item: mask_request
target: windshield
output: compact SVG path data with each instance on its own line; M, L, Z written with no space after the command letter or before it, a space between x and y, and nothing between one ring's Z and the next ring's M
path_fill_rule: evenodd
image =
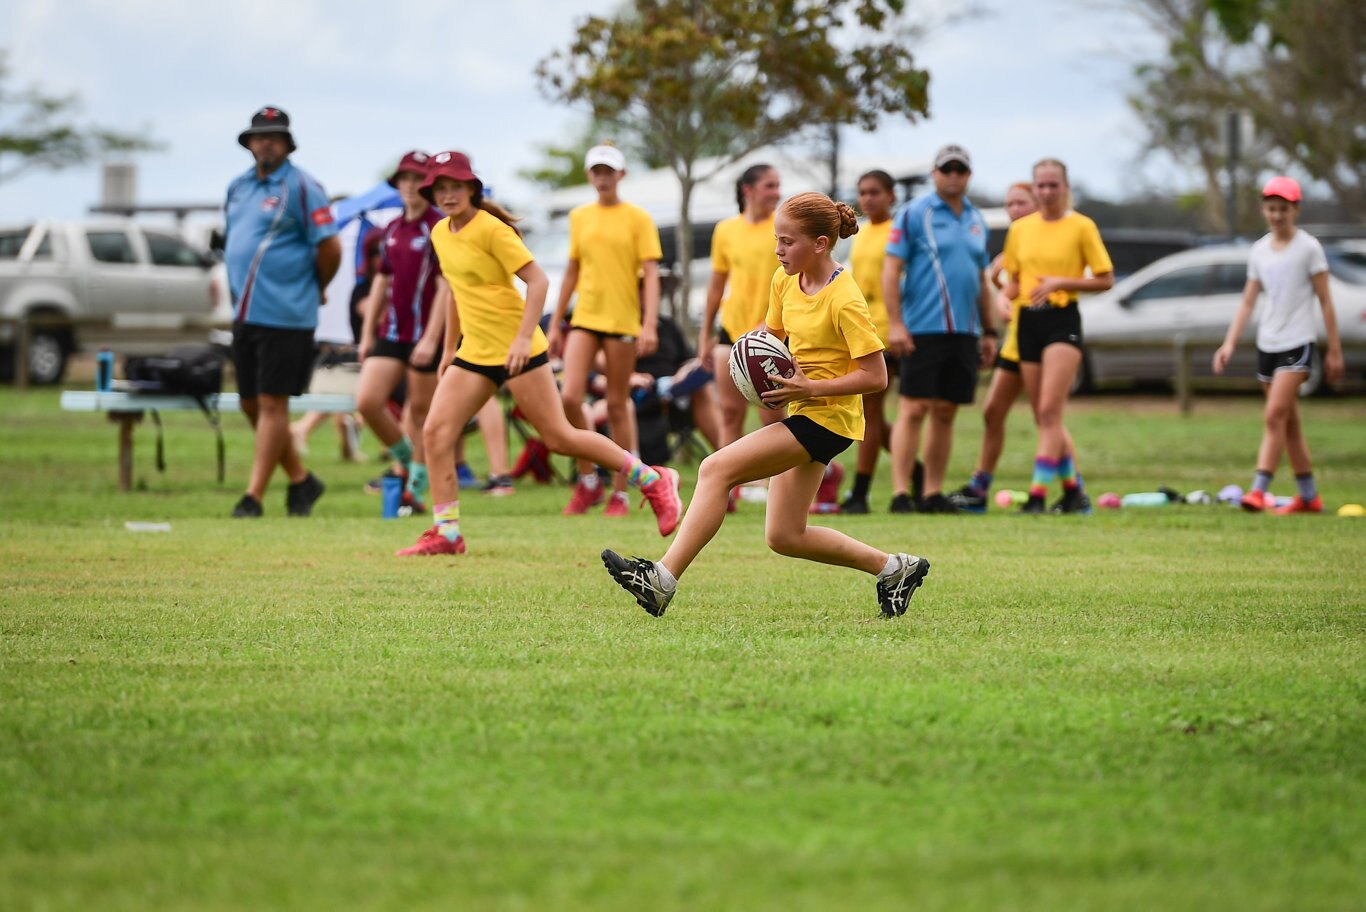
M1361 248L1329 247L1325 249L1331 274L1340 280L1355 285L1366 285L1366 244Z

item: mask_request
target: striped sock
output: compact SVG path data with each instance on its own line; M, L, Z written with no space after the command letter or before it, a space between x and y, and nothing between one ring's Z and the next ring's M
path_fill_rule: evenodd
M973 474L969 483L969 486L975 494L982 496L986 496L990 489L994 477L992 473L987 472L980 470L976 470Z
M623 451L626 459L622 472L629 484L642 488L651 485L660 478L660 474L634 455Z
M1057 474L1062 483L1064 490L1072 490L1078 487L1077 475L1073 459L1071 455L1064 455L1057 463Z
M460 538L459 519L459 505L458 500L434 505L434 516L437 530L450 542L454 542Z
M1058 460L1046 457L1036 457L1030 492L1030 496L1043 496L1047 491L1048 486L1058 474Z

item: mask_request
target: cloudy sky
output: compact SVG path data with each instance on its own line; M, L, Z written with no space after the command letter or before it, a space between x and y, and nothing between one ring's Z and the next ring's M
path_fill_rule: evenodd
M86 119L128 130L146 130L166 145L165 151L138 157L141 202L217 201L230 178L251 163L234 139L259 105L278 104L292 116L300 148L294 159L335 193L363 191L405 148L463 148L472 152L476 167L505 199L526 204L537 192L515 175L538 160L536 144L556 140L583 115L540 97L531 72L541 57L568 43L575 20L588 13L610 11L618 0L500 0L490 3L395 0L221 0L205 4L166 0L8 0L0 6L0 47L9 52L12 88L32 84L51 92L79 92ZM1134 61L1159 49L1153 39L1118 14L1088 10L1077 0L982 0L984 15L934 32L915 52L932 74L931 118L914 126L891 122L875 134L848 133L850 152L927 158L943 142L962 142L974 156L977 189L996 192L1027 174L1029 162L1048 154L1068 161L1075 181L1104 196L1124 195L1150 179L1170 184L1157 165L1134 169L1139 132L1123 101ZM80 216L100 193L97 168L52 173L34 172L0 185L0 220Z

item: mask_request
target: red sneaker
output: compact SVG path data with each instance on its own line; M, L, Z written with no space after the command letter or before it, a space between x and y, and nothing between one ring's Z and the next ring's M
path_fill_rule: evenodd
M1276 515L1287 515L1297 513L1322 513L1323 507L1321 496L1317 495L1310 501L1306 501L1297 494L1290 504L1275 509Z
M628 495L624 492L613 492L609 498L604 512L604 516L617 518L629 516L630 511Z
M641 488L642 493L656 515L659 531L662 536L668 536L676 529L682 512L682 505L679 491L680 477L678 472L670 467L652 466L660 474L660 478L650 485Z
M575 486L574 493L570 501L562 511L562 515L583 515L592 507L602 503L605 496L605 489L601 482L595 487L590 489L580 480Z
M1240 505L1243 510L1250 512L1264 512L1271 508L1273 501L1264 492L1253 490L1243 495L1240 501Z
M818 489L815 499L816 504L838 504L839 498L839 488L845 472L838 462L830 462Z
M415 545L397 551L395 556L420 556L457 555L466 553L466 545L462 535L453 542L448 540L435 526L424 531Z

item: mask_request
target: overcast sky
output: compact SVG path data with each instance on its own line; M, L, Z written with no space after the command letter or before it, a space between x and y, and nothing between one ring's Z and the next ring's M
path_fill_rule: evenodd
M515 172L538 162L537 144L559 139L583 114L546 101L537 93L532 69L543 56L567 43L577 18L612 9L617 0L498 0L488 3L399 0L227 0L205 3L162 0L6 0L0 7L0 46L10 52L11 88L33 84L51 92L78 92L88 120L128 130L144 129L167 146L163 152L138 156L140 202L218 201L228 181L251 163L234 139L258 106L274 103L289 112L300 148L293 159L335 193L364 191L405 148L463 148L472 154L476 169L508 200L526 205L537 192ZM915 50L918 63L931 71L931 118L916 125L890 122L873 135L850 129L846 146L851 152L927 158L943 142L961 142L975 158L974 189L998 193L1046 154L1067 160L1075 182L1102 196L1122 196L1144 183L1134 165L1140 132L1124 101L1133 62L1159 50L1153 38L1115 14L1087 10L1076 0L985 0L986 14L936 32ZM0 185L0 220L81 216L100 194L97 167L54 173L34 172ZM1160 184L1173 182L1151 164L1143 170Z

